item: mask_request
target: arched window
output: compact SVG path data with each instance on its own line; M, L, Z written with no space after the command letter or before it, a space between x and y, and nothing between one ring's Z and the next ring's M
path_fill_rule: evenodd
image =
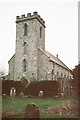
M40 28L40 39L42 36L42 25Z
M23 72L26 72L26 59L24 59L23 62Z
M25 22L24 27L24 35L27 35L27 24Z

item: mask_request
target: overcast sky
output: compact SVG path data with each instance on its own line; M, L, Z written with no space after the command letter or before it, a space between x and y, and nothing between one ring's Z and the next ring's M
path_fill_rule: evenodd
M16 26L15 19L16 21L16 16L29 13L31 12L32 13L35 11L37 11L45 21L46 26L45 33L45 46L46 50L47 50L55 56L56 56L57 53L59 57L70 69L73 69L78 63L78 1L76 0L1 0L0 3L0 66L2 66L8 73L8 61L12 56L15 52L15 48L16 32Z

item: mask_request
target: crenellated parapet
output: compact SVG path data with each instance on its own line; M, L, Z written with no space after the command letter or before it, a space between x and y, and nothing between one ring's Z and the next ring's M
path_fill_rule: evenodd
M44 26L45 28L45 20L44 22L43 17L42 19L40 15L37 14L39 13L35 11L35 12L32 13L34 14L28 13L27 12L27 16L24 14L20 16L16 16L16 23L23 21L24 21L36 18L39 22L41 22Z

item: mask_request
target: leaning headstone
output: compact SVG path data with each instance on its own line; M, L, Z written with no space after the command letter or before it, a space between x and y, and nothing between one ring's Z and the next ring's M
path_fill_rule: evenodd
M16 95L16 90L13 86L10 91L10 97L14 98Z
M32 103L27 105L25 109L25 119L27 120L28 118L36 118L36 120L39 120L39 110L36 104ZM35 119L34 119L35 120Z
M43 97L43 91L39 91L39 96L38 94L39 98L41 98Z

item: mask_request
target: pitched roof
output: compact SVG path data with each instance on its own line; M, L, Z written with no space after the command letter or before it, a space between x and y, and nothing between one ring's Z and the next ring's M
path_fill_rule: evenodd
M46 50L44 51L39 48L39 50L43 52L52 62L54 62L59 65L68 70L70 70L61 60L53 55L47 51Z
M49 58L50 56L50 60L63 67L66 69L69 69L61 60L53 55L47 51L45 49L45 53Z

